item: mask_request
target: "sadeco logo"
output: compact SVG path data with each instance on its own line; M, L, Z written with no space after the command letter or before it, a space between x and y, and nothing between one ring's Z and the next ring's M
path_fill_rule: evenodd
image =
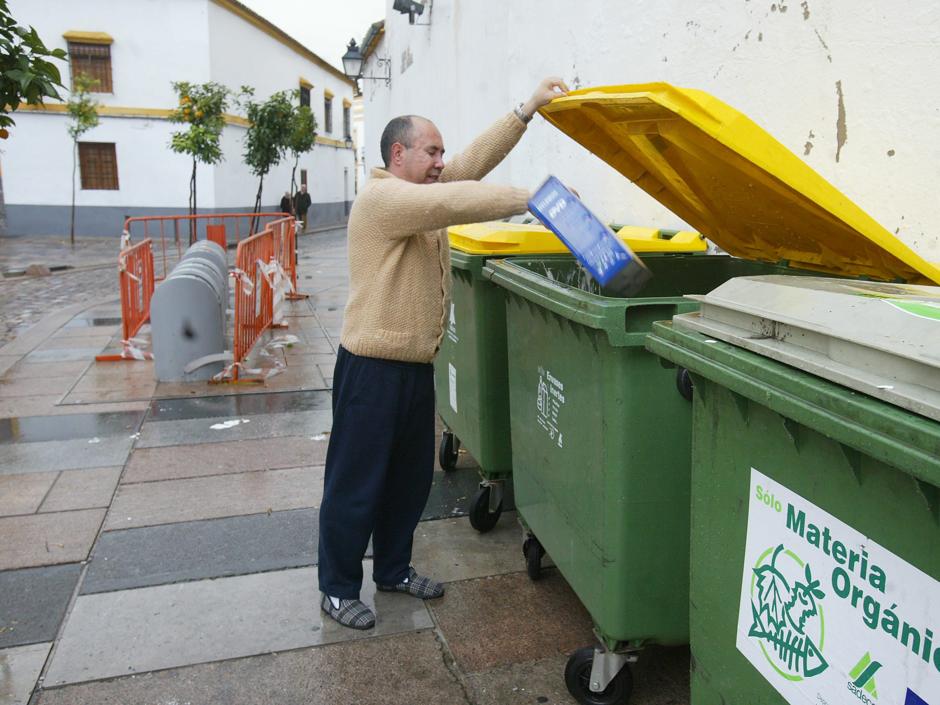
M854 680L847 681L847 687L858 699L867 704L873 703L872 698L878 697L874 675L882 666L880 662L872 660L870 653L867 652L849 672L849 676Z
M825 629L823 611L820 602L825 596L818 580L813 579L810 566L781 544L767 549L758 559L753 569L751 585L751 601L753 621L747 637L757 639L764 656L778 674L790 681L798 681L818 675L827 669L828 664L823 655Z

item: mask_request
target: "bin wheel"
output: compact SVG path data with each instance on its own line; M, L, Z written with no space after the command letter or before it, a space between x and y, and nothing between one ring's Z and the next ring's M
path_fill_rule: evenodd
M590 678L594 657L594 648L589 646L579 649L569 657L565 670L565 680L568 691L581 705L625 705L628 701L632 692L633 678L629 665L625 665L609 684L603 692L597 693L590 689Z
M456 466L460 444L459 440L452 432L444 431L442 435L439 451L439 464L444 471L452 471Z
M480 533L486 533L493 529L501 516L502 508L502 502L500 502L495 511L491 512L489 508L490 494L491 490L490 486L486 485L480 487L470 504L469 515L471 526Z
M677 367L676 372L676 386L680 395L688 401L691 402L693 398L693 383L688 369L681 367Z
M544 548L535 536L531 536L523 542L523 552L525 557L527 573L532 582L541 579L541 560L545 553Z

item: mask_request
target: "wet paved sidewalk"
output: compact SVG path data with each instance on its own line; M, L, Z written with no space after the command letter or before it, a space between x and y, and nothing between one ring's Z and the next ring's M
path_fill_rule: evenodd
M568 652L593 642L590 618L562 577L551 568L538 583L527 578L515 513L507 510L492 533L476 534L464 514L479 479L472 457L463 453L454 472L436 470L431 496L415 536L415 566L447 582L446 597L426 604L404 595L377 593L367 580L363 596L377 610L378 627L366 633L344 629L319 615L316 571L317 520L330 424L330 386L347 288L344 232L302 237L299 282L310 298L290 305L288 331L298 342L281 351L286 368L262 386L156 385L149 362L94 363L94 355L115 344L120 316L115 287L100 286L96 303L69 301L0 349L0 704L271 703L572 703L562 679ZM688 703L688 649L650 648L636 665L633 704Z

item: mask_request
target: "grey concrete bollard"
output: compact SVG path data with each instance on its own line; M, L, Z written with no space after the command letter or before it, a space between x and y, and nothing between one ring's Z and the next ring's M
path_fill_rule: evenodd
M228 300L228 276L223 251L215 243L198 243L189 249L167 278L156 288L151 303L151 327L155 376L158 381L204 381L222 371L230 353L226 357L226 311Z

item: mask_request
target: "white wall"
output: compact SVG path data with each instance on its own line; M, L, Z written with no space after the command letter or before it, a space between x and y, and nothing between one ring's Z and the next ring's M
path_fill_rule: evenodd
M940 63L940 5L924 0L900 0L894 3L860 3L854 0L714 0L706 4L689 0L634 0L628 3L588 0L573 5L565 0L515 0L504 3L482 3L469 0L434 0L430 27L408 26L407 16L393 11L388 0L385 37L376 54L392 58L392 88L389 93L381 82L365 82L367 168L380 164L378 138L388 118L404 113L426 114L440 126L448 152L456 152L491 121L528 96L541 76L559 74L574 87L657 81L706 90L751 117L885 226L931 260L940 260L940 225L937 221L937 186L940 176L940 83L934 78ZM532 188L551 172L576 187L596 212L610 220L676 227L681 222L607 166L536 117L523 141L490 179Z
M254 86L254 100L264 100L277 91L298 89L301 77L312 83L311 106L317 121L319 135L342 140L342 98L352 99L353 90L350 84L220 6L209 2L209 42L212 79L237 91L243 85ZM218 207L244 207L253 205L258 181L242 163L245 128L228 125L222 138L226 161L216 169L215 197ZM308 190L314 203L337 202L343 200L343 166L354 170L353 150L340 149L327 145L316 145L313 151L301 157L296 177L299 186L301 169L308 170ZM265 177L262 204L275 206L289 186L293 162L289 155ZM333 133L325 132L324 109L324 89L333 91ZM233 104L228 112L243 115ZM290 34L291 27L281 27Z

